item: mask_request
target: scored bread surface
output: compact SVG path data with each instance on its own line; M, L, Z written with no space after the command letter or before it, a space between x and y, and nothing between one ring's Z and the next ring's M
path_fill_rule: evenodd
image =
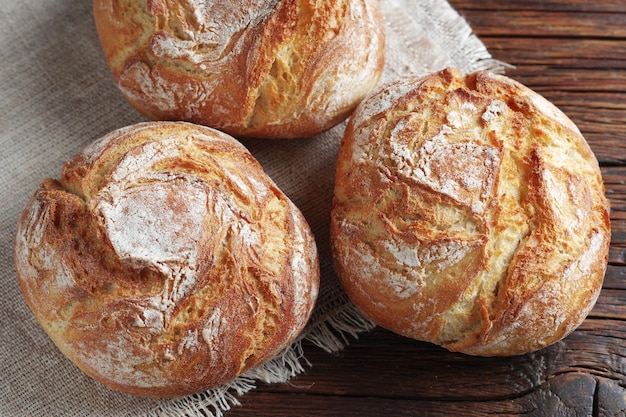
M65 165L60 181L47 179L38 190L21 217L16 239L15 255L18 278L25 298L43 328L62 351L90 376L121 391L143 396L170 397L201 391L227 381L278 354L295 339L308 320L318 294L319 266L313 235L299 210L270 180L250 153L231 137L211 129L178 122L149 122L117 130L96 142Z
M313 2L300 0L227 1L215 2L168 0L141 1L119 0L94 0L94 15L104 53L117 85L135 108L152 119L167 120L184 120L217 128L234 135L276 138L289 138L315 135L332 127L346 118L356 105L374 86L381 74L384 58L384 25L376 0L350 0Z
M349 122L338 156L331 230L334 258L338 274L350 298L368 316L382 326L409 337L429 341L453 350L475 355L501 356L525 353L554 343L574 330L588 314L599 295L606 267L610 235L609 210L597 161L576 126L562 112L538 94L506 77L484 72L463 76L453 68L422 77L408 77L380 88L360 104Z

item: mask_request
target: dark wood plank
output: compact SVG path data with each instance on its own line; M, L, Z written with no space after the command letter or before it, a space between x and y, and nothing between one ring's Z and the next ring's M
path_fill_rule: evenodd
M615 310L601 306L604 298L613 297L611 293L602 295L594 312L577 330L565 339L545 349L525 355L506 358L483 358L448 352L434 345L401 337L379 328L366 335L338 354L331 355L307 345L307 355L314 365L307 373L296 378L288 384L274 385L264 388L276 392L299 392L304 386L309 394L333 396L372 396L401 399L487 401L516 397L521 393L537 390L556 375L581 372L619 382L624 382L626 352L622 342L626 336L626 326L622 325L626 317L623 306ZM451 384L450 380L463 383Z
M626 168L622 166L615 167L603 167L601 171L605 187L606 194L610 201L611 207L611 245L609 255L609 263L617 267L608 271L607 275L613 286L623 287L626 274L621 268L626 267Z
M590 317L601 318L607 318L621 320L625 321L625 327L626 325L626 291L619 289L613 289L603 288L595 307L593 311L590 313Z
M625 13L621 12L573 11L557 11L548 9L518 10L506 10L498 9L488 10L468 9L459 9L460 13L471 23L473 30L482 37L496 36L523 37L543 38L556 37L575 39L590 38L594 39L613 38L622 38L626 37Z
M602 416L617 415L623 406L623 399L616 395L611 382L599 381L587 375L568 374L557 376L551 381L529 393L523 393L516 397L486 402L467 400L459 400L449 401L443 404L439 401L394 399L385 397L353 397L349 403L336 396L311 395L304 386L300 392L286 396L286 401L277 402L273 394L261 390L243 399L244 407L232 409L231 416L282 416L321 417L326 416L361 417L366 415L403 416L432 416L436 417L453 416L473 417L499 415L516 416L588 417L594 415L594 404L600 403L603 412ZM268 414L258 414L258 408L263 409ZM380 386L380 394L385 393L385 386ZM455 386L455 380L450 380L448 385Z
M608 75L623 78L623 73L618 71L626 67L626 63L622 53L626 50L626 46L621 42L615 40L599 39L545 38L539 39L532 37L516 37L484 36L480 38L489 46L489 51L503 61L518 66L527 66L532 70L534 67L536 75L540 76L542 70L555 71L544 75L540 83L546 83L554 77L554 82L559 85L559 78L564 75L569 78L570 72L580 77L593 77L599 75L586 70L595 69L612 71ZM593 82L595 86L604 84L604 80L600 79L601 83Z
M598 1L580 0L552 0L548 1L542 0L509 0L505 1L493 0L451 0L450 3L461 12L465 10L478 10L483 12L507 10L512 11L560 11L583 12L624 12L624 4L619 0L602 0Z
M594 416L609 417L617 417L626 415L626 396L624 393L624 383L620 386L614 381L602 379L598 379L598 384L596 390L596 397L595 399L596 407L594 407Z
M472 358L442 351L429 344L407 340L378 329L367 335L341 354L333 356L287 384L261 386L246 397L244 402L257 407L259 401L269 400L262 408L269 407L275 415L324 415L338 415L349 416L378 415L384 409L394 415L426 415L414 413L428 411L428 415L452 415L485 416L491 414L550 416L597 415L592 413L593 406L616 412L624 412L623 381L615 378L616 371L624 366L624 350L619 343L626 335L617 333L612 339L604 336L596 344L588 344L589 332L603 333L611 325L603 327L590 320L583 328L559 344L534 354L511 358ZM604 361L593 360L576 345L582 343L593 354L606 356ZM251 415L255 407L235 409L233 415ZM600 383L604 387L602 395L598 398L597 387ZM280 397L285 400L273 403L271 399ZM367 347L372 345L382 349L374 350ZM306 405L302 406L301 401L311 401ZM363 400L367 408L361 408Z
M615 289L623 291L626 291L626 268L620 265L618 266L609 264L606 273L603 287L609 289Z

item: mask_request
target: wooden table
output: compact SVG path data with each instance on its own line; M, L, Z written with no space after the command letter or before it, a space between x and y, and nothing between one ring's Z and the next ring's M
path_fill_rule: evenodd
M261 386L241 399L243 405L232 410L226 417L255 416L344 416L482 416L505 415L554 416L626 416L626 0L515 0L511 1L451 0L451 4L464 16L495 58L516 66L506 74L542 94L569 115L582 131L600 161L607 194L611 201L612 240L609 263L603 290L593 311L578 330L561 342L535 353L514 358L484 359L450 353L432 345L405 339L380 329L368 333L334 356L311 346L304 346L313 367L287 384Z

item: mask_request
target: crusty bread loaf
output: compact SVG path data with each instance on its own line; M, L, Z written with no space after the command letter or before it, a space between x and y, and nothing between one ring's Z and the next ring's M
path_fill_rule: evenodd
M144 115L157 120L185 120L216 128L236 136L252 136L270 138L290 138L316 135L343 121L360 101L374 86L381 74L384 57L384 25L376 0L352 0L311 2L302 0L205 2L173 0L138 1L120 0L94 0L94 15L102 46L116 83L130 103Z
M148 397L169 397L198 392L227 381L276 355L295 339L308 320L317 297L319 282L319 263L312 234L300 211L274 184L253 157L238 141L216 130L180 122L150 122L116 130L90 146L64 166L61 180L45 180L21 216L15 243L16 269L23 294L38 321L63 353L94 379L124 392Z
M597 161L576 126L561 111L535 92L506 77L481 71L464 77L457 70L449 69L425 76L406 78L382 87L363 101L351 117L338 156L331 233L336 270L349 296L364 313L381 326L405 336L435 343L453 351L482 356L504 356L521 354L542 348L568 335L583 321L598 297L606 267L610 234L609 209Z

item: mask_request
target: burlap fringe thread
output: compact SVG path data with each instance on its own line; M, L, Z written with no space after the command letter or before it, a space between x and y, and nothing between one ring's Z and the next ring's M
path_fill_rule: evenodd
M274 359L250 371L228 383L205 392L174 400L160 402L155 409L150 412L146 417L223 417L225 412L241 404L238 398L255 388L257 383L283 383L305 371L305 366L311 365L305 358L302 345L304 339L327 352L331 353L339 351L349 344L350 338L357 339L359 335L372 330L376 325L363 316L344 294L340 294L333 302L318 307L311 321L300 338ZM447 65L453 65L468 72L486 70L501 73L510 66L493 58L479 39L473 34L470 25L444 0L380 0L389 30L396 35L407 34L406 25L421 28L426 22L427 28L423 28L440 48L449 52ZM406 36L402 41L410 50L413 40ZM410 12L414 10L421 19L416 19L416 15Z
M160 403L156 408L146 415L146 417L221 417L233 407L241 405L238 398L255 388L258 382L270 384L287 382L295 376L305 371L305 366L312 366L305 357L302 345L303 340L309 341L316 346L330 353L336 352L344 348L349 342L350 337L357 339L358 335L374 328L375 324L363 316L344 295L324 314L316 314L317 319L309 325L303 333L302 337L272 360L250 371L228 383L207 391L182 398Z

